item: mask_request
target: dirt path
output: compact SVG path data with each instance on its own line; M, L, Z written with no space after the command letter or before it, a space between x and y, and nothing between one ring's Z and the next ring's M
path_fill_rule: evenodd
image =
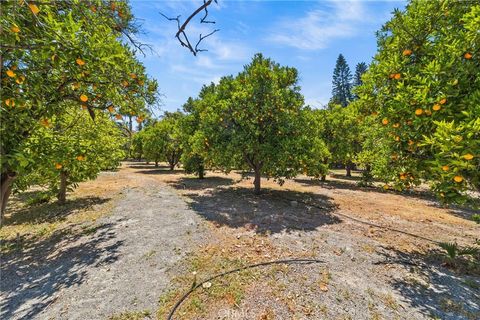
M148 310L154 314L158 306L158 298L165 290L169 281L168 271L197 244L203 241L205 234L199 218L172 189L164 184L156 182L153 178L121 171L120 175L127 173L137 187L127 188L123 191L123 197L115 202L112 214L99 220L96 226L88 229L80 236L63 235L61 241L50 241L20 255L9 256L2 258L2 298L0 319L104 319L111 315L127 310Z

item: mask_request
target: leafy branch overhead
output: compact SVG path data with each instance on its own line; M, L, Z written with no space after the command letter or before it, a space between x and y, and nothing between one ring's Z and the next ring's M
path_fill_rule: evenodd
M195 43L190 40L187 34L186 29L189 24L194 17L203 12L203 16L200 20L200 23L211 24L215 24L215 21L209 20L207 19L209 14L208 8L213 2L218 4L217 0L204 0L202 5L196 9L193 13L192 12L182 24L181 19L180 21L181 16L179 15L176 17L169 17L164 14L160 12L161 15L170 21L176 21L178 29L175 36L183 47L186 47L195 56L200 52L209 50L199 48L199 46L203 40L210 36L219 31L219 29L215 29L208 33L204 35L200 33L198 39Z

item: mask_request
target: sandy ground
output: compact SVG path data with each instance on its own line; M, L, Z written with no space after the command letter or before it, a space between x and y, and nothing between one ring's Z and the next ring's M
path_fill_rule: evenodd
M184 293L192 283L176 281L191 274L190 256L210 254L211 258L198 275L201 279L230 266L212 259L221 256L249 263L285 258L306 257L318 259L324 263L260 268L235 285L241 285L242 299L234 302L229 295L214 294L221 285L229 286L228 280L213 282L211 289L203 289L187 300L177 314L182 319L474 319L480 319L480 280L478 276L446 268L437 254L435 241L454 241L462 245L472 244L480 235L480 227L467 218L474 211L443 208L423 193L404 195L357 187L354 180L332 177L324 185L303 176L280 187L271 181L263 181L264 193L259 197L251 195L252 179L242 180L239 174L208 173L207 179L199 180L178 170L174 172L140 163L127 163L118 173L106 175L80 186L80 194L122 193L120 197L114 199L112 214L98 220L95 229L80 236L64 236L38 244L33 251L5 256L2 260L2 318L75 319L104 319L123 311L148 310L154 319L159 300L170 288Z

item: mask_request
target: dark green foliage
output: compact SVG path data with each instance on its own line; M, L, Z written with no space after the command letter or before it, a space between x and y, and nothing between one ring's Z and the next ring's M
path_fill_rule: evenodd
M352 99L352 95L351 91L352 85L352 75L349 67L343 55L341 53L337 59L336 64L333 75L332 87L332 102L346 107Z

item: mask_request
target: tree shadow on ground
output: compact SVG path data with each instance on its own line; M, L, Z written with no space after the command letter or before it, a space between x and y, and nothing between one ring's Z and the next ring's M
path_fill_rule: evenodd
M261 234L271 234L283 232L291 232L296 230L311 231L321 226L330 224L341 223L340 219L332 214L336 208L331 199L325 196L311 193L304 193L282 190L264 189L261 195L255 196L250 188L220 188L209 191L203 194L189 194L191 201L190 206L202 217L219 225L224 225L233 228L243 227ZM317 203L319 207L312 207L304 205L299 201L307 201Z
M460 218L471 221L471 216L476 213L475 209L463 206L457 206L453 205L447 208L440 203L432 192L425 190L406 191L402 192L391 190L386 191L379 187L374 186L368 187L359 186L356 184L351 182L336 180L319 181L318 179L296 178L294 180L295 182L308 186L317 186L321 188L332 190L336 189L377 193L388 193L409 198L422 200L426 201L428 206L439 208L445 208L449 210L449 213Z
M393 277L389 280L392 286L398 293L404 297L404 301L422 312L426 317L430 317L442 319L477 319L480 314L480 274L472 275L468 275L461 272L455 272L447 268L442 265L443 259L441 253L437 250L433 250L424 254L416 253L407 253L389 248L379 252L385 259L375 264L380 265L396 265L409 271L407 277Z
M156 167L155 167L154 163L146 164L147 163L142 163L140 164L128 164L129 169L130 168L139 169L169 169L169 166L160 164Z
M103 204L111 200L110 198L102 198L94 196L89 196L73 199L68 199L64 205L61 205L56 202L43 203L38 205L23 207L14 211L10 214L4 217L3 225L6 226L10 225L27 224L33 223L36 224L48 222L49 223L65 220L68 216L77 212L94 206ZM20 198L18 199L22 202L25 202Z
M88 232L88 238L83 237L85 233L72 234L69 229L58 231L53 236L45 240L30 239L34 244L26 245L30 250L2 255L1 273L2 277L0 311L0 318L5 319L15 318L30 319L36 316L57 299L56 294L63 288L79 285L86 280L88 267L93 265L97 267L110 264L117 260L119 248L123 241L115 240L116 236L112 224L104 224L95 227L92 232Z
M153 165L129 165L130 168L140 169L142 169L134 172L137 173L155 175L163 174L166 175L179 174L183 174L186 172L182 169L178 169L170 170L170 166L160 165L157 168Z
M176 189L183 190L201 190L214 188L219 187L232 185L237 182L233 178L220 177L208 177L201 179L194 177L182 177L175 181L168 182L170 183L168 184Z

